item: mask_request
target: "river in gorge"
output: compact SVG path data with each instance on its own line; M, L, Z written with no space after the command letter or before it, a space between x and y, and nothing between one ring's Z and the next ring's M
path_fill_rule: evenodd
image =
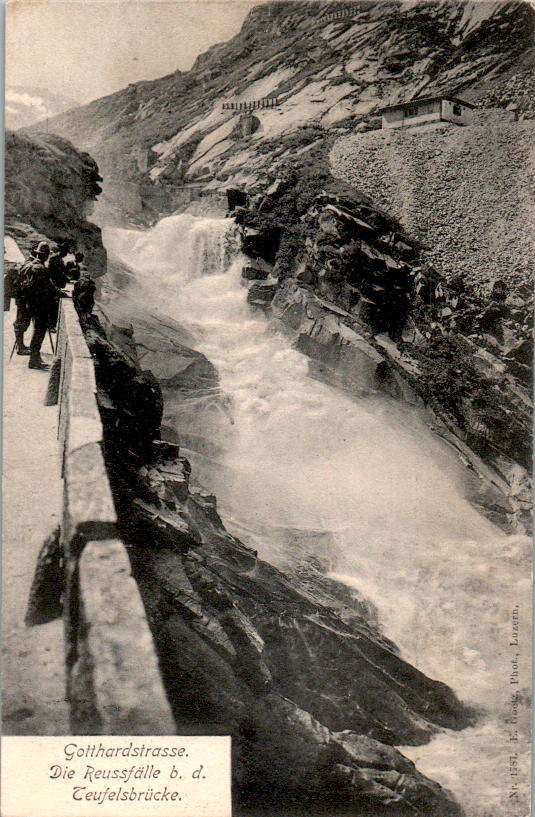
M520 817L528 813L525 795L509 797L517 778L511 774L510 756L516 752L526 782L527 745L525 717L515 723L511 695L529 690L529 539L505 535L482 516L463 497L463 467L452 450L430 432L415 410L379 393L353 398L309 376L309 362L263 314L250 309L241 280L242 256L228 247L232 220L180 214L166 218L147 231L104 228L104 242L110 253L129 266L135 275L134 299L141 310L179 322L195 340L193 346L217 368L221 392L209 433L218 452L217 458L185 450L193 465L192 479L216 494L220 513L228 529L273 563L283 565L291 548L309 546L332 576L353 587L376 606L383 631L400 647L403 657L431 677L447 683L466 702L481 712L477 725L460 733L442 732L426 747L399 747L423 772L454 792L470 817ZM516 604L520 612L523 648L511 646L511 616ZM520 654L520 684L510 684L512 662L517 650ZM519 741L510 740L517 728Z

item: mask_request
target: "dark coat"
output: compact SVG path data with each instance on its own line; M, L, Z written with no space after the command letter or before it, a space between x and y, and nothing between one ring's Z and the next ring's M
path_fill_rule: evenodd
M19 296L25 303L29 313L32 317L47 315L53 307L58 294L58 290L51 281L49 271L37 257L24 264L20 271L19 284Z
M63 288L66 284L68 280L65 264L62 256L58 253L53 253L50 257L48 263L48 268L50 277L54 285L59 289Z

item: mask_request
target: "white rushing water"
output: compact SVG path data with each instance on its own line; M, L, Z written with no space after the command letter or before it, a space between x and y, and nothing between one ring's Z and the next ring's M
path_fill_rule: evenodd
M455 792L470 817L521 817L527 813L526 801L509 796L520 779L511 774L510 759L516 749L522 757L522 788L527 787L525 743L513 741L511 693L529 687L529 581L526 575L531 543L523 537L506 537L472 508L462 495L463 469L451 450L431 434L414 411L378 394L355 400L308 376L308 360L283 336L272 331L265 316L250 311L240 277L243 259L237 256L226 262L225 237L231 221L179 215L164 219L149 231L104 230L105 245L136 272L138 303L147 311L172 317L194 334L196 346L218 369L222 391L229 399L228 419L213 429L222 452L217 464L194 460L194 477L215 493L228 528L258 548L261 556L278 564L294 539L288 530L309 530L332 574L360 591L377 606L383 631L398 644L404 657L427 674L450 685L463 700L483 710L481 722L473 729L439 735L429 746L403 750L424 772ZM523 648L510 647L512 607L519 604ZM518 649L521 654L521 684L510 685L511 661ZM315 531L330 531L328 539L317 535Z

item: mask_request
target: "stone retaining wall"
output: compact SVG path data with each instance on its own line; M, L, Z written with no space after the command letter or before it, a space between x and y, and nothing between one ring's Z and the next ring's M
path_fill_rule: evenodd
M94 364L84 338L72 301L66 299L61 302L56 358L51 374L52 399L59 402L58 433L64 492L61 538L65 563L64 609L66 639L67 695L71 709L71 730L77 734L138 734L142 735L175 734L176 728L161 680L155 649L138 588L131 574L128 554L117 533L116 514L102 451L103 431L97 403Z

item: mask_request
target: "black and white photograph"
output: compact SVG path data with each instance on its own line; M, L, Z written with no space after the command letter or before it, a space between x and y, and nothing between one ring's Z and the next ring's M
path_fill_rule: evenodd
M535 232L535 4L527 0L9 0L5 6L5 78L1 817L529 817L531 780L533 283Z

